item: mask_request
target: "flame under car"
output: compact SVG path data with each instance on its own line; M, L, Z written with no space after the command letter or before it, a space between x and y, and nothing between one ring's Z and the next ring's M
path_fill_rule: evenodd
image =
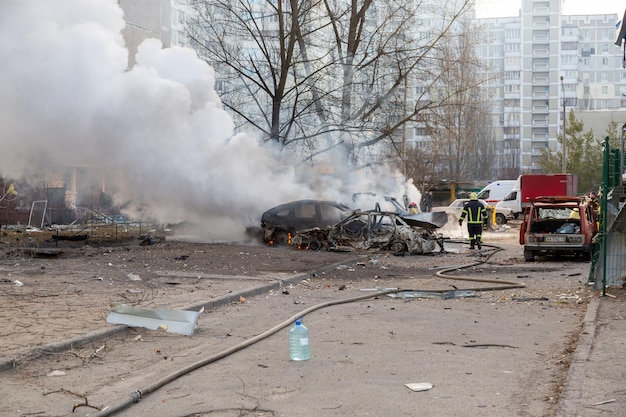
M298 232L292 237L292 244L313 250L345 251L388 250L397 255L410 254L426 254L434 251L437 246L443 252L443 237L435 232L436 225L426 222L420 222L419 226L411 225L396 213L381 211L363 211L357 210L345 219L331 226L322 228L318 227Z

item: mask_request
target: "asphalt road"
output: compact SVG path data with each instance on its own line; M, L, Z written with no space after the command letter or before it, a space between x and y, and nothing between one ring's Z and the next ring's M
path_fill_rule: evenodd
M223 277L225 266L216 259L228 259L231 277L209 291L198 281L192 292L189 288L187 308L205 307L193 336L104 324L106 303L101 306L99 327L86 333L58 331L57 342L74 338L76 343L65 351L45 353L45 345L36 347L39 354L18 362L14 369L2 371L0 415L105 415L130 399L133 392L142 392L141 400L112 414L122 416L334 416L338 415L503 416L555 416L589 301L595 296L585 282L590 263L565 258L525 264L513 236L494 235L488 240L504 249L492 254L492 249L470 252L466 245L449 243L445 255L398 257L381 254L326 254L235 246L187 250L192 255L183 261L189 267L196 258L198 278ZM439 297L397 298L381 295L358 301L350 299L373 294L367 289L392 287L415 290L456 289L493 284L440 279L434 275L437 270L471 264L457 273L481 280L523 282L524 288L474 292L475 297L444 299ZM311 307L303 322L310 328L312 359L305 362L289 361L288 332L292 317ZM150 259L170 262L175 243L166 248L151 248ZM405 386L411 383L432 383L430 390L415 392ZM127 265L142 264L138 254L125 257ZM269 266L281 271L278 279L267 280ZM66 312L72 310L66 294L53 299L61 304L66 297ZM176 308L181 304L181 285L177 285ZM238 281L244 265L246 282L243 288ZM271 335L251 344L255 337L270 331ZM159 297L159 307L167 304L167 296ZM169 256L161 256L159 250L169 250ZM172 271L172 263L161 265ZM179 281L184 270L177 269ZM289 265L299 265L288 273Z

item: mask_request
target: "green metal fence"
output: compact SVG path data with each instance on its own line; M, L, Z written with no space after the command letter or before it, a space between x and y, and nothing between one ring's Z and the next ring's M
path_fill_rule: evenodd
M622 177L624 166L622 158L622 150L610 147L609 137L604 140L604 157L602 181L600 192L601 209L599 218L600 226L595 247L590 276L596 290L602 290L604 295L607 287L614 287L623 286L626 280L626 210L622 210L626 197Z

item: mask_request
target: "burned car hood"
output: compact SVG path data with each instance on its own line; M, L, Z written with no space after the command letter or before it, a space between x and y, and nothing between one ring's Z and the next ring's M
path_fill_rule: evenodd
M424 212L416 214L402 214L400 217L408 224L412 226L422 227L427 229L432 228L440 228L444 226L448 221L448 217L447 213L443 212Z

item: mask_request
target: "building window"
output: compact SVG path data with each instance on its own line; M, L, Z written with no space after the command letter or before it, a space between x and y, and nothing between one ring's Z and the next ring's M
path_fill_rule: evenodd
M563 42L561 48L563 50L577 50L578 48L578 44L574 42Z
M505 60L505 64L508 65L514 65L519 66L521 63L521 57L517 56L513 57L506 57Z
M505 33L505 37L508 38L520 38L521 33L521 29L506 29Z
M504 74L504 79L507 80L520 80L520 71L506 71Z
M577 61L577 57L573 55L563 55L562 58L563 64L567 64L571 65L576 64Z
M608 86L604 85L602 87L602 94L608 94Z

